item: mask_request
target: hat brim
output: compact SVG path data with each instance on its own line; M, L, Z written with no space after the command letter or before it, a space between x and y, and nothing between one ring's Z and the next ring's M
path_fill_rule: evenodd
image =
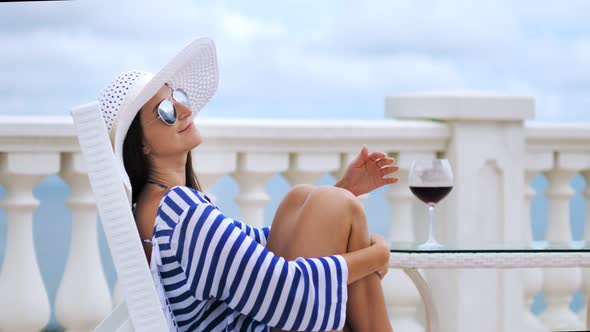
M143 105L157 93L164 84L169 84L174 88L182 88L188 95L191 101L191 107L194 112L199 111L214 95L218 85L218 70L215 46L212 40L205 38L201 38L192 42L180 52L170 61L141 89L136 98L125 105L124 109L119 109L119 116L115 134L113 147L116 160L121 172L126 189L131 193L131 186L129 178L125 170L123 159L123 143L128 130L133 120Z

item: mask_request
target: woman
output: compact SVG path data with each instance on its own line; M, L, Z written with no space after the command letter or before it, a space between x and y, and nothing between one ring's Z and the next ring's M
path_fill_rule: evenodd
M190 44L155 76L142 72L129 72L120 76L103 90L99 100L125 185L129 192L140 237L146 244L145 251L168 316L171 331L265 331L296 330L319 331L339 330L354 331L391 331L385 307L380 280L387 272L389 250L382 236L369 236L364 211L356 196L398 180L382 177L396 171L393 160L382 153L369 154L366 146L334 187L295 186L283 199L275 215L271 228L254 229L239 221L226 217L201 190L193 171L190 151L200 145L202 138L192 118L213 95L217 86L217 67L214 44L208 39L199 39Z

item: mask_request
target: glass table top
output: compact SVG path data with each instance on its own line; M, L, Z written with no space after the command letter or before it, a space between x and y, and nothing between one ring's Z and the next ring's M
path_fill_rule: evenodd
M539 252L583 252L590 251L590 243L585 241L575 241L564 243L557 243L542 241L534 241L527 244L506 243L498 244L449 245L444 245L444 248L428 249L423 249L419 248L420 243L410 242L394 242L390 244L390 252L407 253L487 253L516 253Z

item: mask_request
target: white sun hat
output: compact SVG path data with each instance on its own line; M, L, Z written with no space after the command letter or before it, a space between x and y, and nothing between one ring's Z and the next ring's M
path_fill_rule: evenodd
M130 125L142 106L157 93L164 84L168 84L172 89L181 88L187 93L190 100L192 111L196 113L209 101L216 91L218 84L218 70L215 46L212 40L206 38L202 38L193 41L181 51L156 74L139 71L130 71L122 74L103 88L98 98L100 108L108 130L117 163L126 189L131 198L131 184L128 175L125 170L123 159L123 143Z

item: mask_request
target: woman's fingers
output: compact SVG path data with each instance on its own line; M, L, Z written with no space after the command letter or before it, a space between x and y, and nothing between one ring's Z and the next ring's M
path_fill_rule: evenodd
M371 153L370 153L368 158L373 161L377 161L377 160L386 158L388 156L383 152L373 152Z
M395 172L399 170L399 166L395 165L386 165L380 168L383 172L389 172L385 174L387 174Z
M392 158L388 158L386 159L382 159L375 161L375 164L377 168L381 169L385 167L393 166L394 165L394 161Z
M397 172L399 170L399 166L393 165L387 165L389 166L384 166L380 168L381 175L383 176Z
M377 245L381 247L381 249L387 254L383 257L388 258L383 260L383 265L376 271L380 278L381 280L386 275L389 269L388 266L390 253L389 252L389 247L386 240L380 235L378 234L371 234L370 237L372 245Z
M390 177L386 178L382 178L382 179L384 182L384 184L393 184L398 182L399 180L399 178L395 177Z
M396 161L392 158L389 157L385 158L376 160L376 164L379 168L384 167L390 165L391 165Z

